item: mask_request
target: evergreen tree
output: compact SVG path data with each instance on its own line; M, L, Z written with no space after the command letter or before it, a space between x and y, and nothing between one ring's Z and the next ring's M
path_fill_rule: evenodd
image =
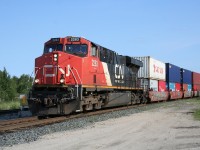
M15 98L19 96L19 94L26 94L30 88L32 84L33 78L29 77L29 75L24 75L26 74L21 75L20 78L19 78L15 76L11 77L7 71L5 67L3 71L0 70L0 101L4 101L15 100Z
M17 85L17 91L19 94L24 93L24 94L27 93L30 88L32 84L33 79L28 75L23 74L23 76L22 74L18 80Z

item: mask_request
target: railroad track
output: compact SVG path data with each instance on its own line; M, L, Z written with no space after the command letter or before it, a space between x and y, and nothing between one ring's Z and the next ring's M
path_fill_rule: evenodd
M3 115L8 114L17 113L21 110L19 109L14 109L10 110L0 110L0 116Z
M126 106L109 109L104 109L96 111L91 112L83 113L72 115L57 117L53 118L49 118L40 120L36 117L31 117L18 119L12 120L1 121L0 124L0 134L8 133L22 130L27 129L29 129L35 127L43 126L52 124L66 121L72 119L78 118L87 117L95 115L105 114L105 113L117 111L122 110L134 108L139 106L138 105L134 105L132 106ZM140 104L139 107L145 106L147 104Z

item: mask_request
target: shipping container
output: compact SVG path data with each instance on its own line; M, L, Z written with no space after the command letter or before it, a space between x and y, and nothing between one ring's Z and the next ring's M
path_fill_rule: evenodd
M169 91L175 91L176 90L175 85L175 83L171 82L169 84L168 82L168 87Z
M145 91L147 90L158 91L158 81L157 80L147 79L138 79L139 81L139 85L142 89L143 87Z
M179 83L175 83L175 87L176 89L174 90L178 91L181 91L181 84Z
M154 80L150 79L149 82L149 88L153 90L154 91L158 91L158 80Z
M192 84L192 72L188 70L181 68L181 83L188 84Z
M143 62L143 67L140 67L138 74L138 78L144 78L156 80L161 80L165 81L166 80L166 76L165 73L166 75L165 63L164 63L149 56L145 56L147 57L132 57L139 60Z
M168 63L166 63L166 82L168 82L181 83L181 77L180 70L181 68L172 64Z
M164 81L159 80L158 83L158 91L162 92L165 91L166 91L166 82Z
M192 85L190 84L188 84L188 91L192 91Z
M193 84L197 84L198 85L199 84L200 86L200 73L193 72L192 75Z
M193 84L193 90L196 91L200 91L200 84Z
M182 84L182 90L184 91L188 91L188 84Z

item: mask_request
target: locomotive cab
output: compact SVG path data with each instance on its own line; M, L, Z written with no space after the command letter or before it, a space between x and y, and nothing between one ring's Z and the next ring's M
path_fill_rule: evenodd
M44 48L43 55L35 59L35 78L32 89L30 92L29 104L30 108L34 114L40 115L63 114L67 114L73 110L75 110L77 105L77 101L78 97L81 97L80 94L82 79L81 81L82 71L82 59L87 58L88 52L88 43L85 39L70 37L65 38L53 38L44 44ZM65 104L69 103L68 108L63 108L67 106L67 105L63 107L64 102Z

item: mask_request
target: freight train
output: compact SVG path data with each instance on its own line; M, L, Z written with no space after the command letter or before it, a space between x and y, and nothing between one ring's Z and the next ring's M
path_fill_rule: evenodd
M171 77L169 73L167 74L167 65L150 57L135 57L119 55L116 52L95 43L82 37L76 37L69 36L62 38L52 38L44 44L44 50L42 56L35 59L35 77L33 85L29 93L28 100L29 108L33 114L40 116L65 115L76 112L80 112L94 110L111 107L144 103L155 101L184 98L183 97L199 96L197 90L193 93L192 89L187 96L187 91L183 91L183 89L173 91L169 87L169 82L171 83ZM161 90L154 89L150 86L153 78L159 85L163 85ZM182 75L179 70L178 75L183 76L183 69L182 68ZM166 73L168 78L168 85L166 81ZM169 71L171 65L168 65L168 73ZM180 83L184 80L180 77ZM169 88L165 88L167 84ZM142 72L142 75L138 75ZM145 76L146 72L148 75Z

